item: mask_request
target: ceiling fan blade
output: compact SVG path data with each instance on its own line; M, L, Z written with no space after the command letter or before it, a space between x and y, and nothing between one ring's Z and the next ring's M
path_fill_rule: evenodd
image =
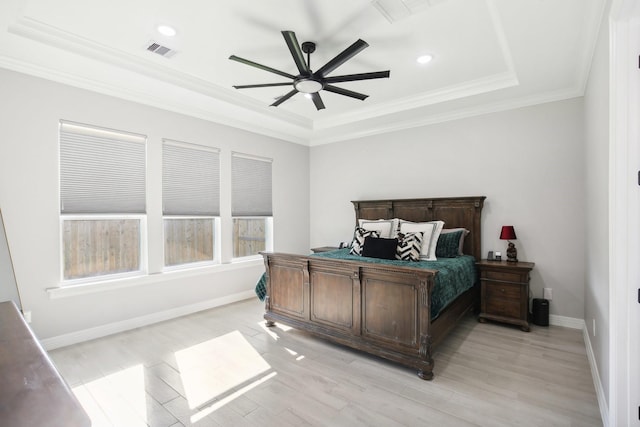
M364 94L363 94L345 89L338 87L330 85L325 85L324 90L338 94L358 99L363 100L364 100L369 96Z
M235 61L248 65L273 73L292 79L296 79L296 76L287 73L267 66L258 63L239 57L235 55L231 55L228 59Z
M293 89L293 90L284 95L277 100L272 104L269 106L278 106L290 98L298 92L296 89Z
M311 97L317 109L318 110L325 109L325 106L318 92L315 93L311 93Z
M296 37L295 33L292 31L282 31L282 34L289 49L296 65L301 75L306 75L310 74L310 70L304 58L304 56Z
M324 82L329 83L333 83L353 81L373 79L386 78L390 77L390 71L389 70L385 71L374 72L344 75L340 76L328 77L324 78Z
M323 77L325 76L337 68L345 62L360 52L364 49L369 46L366 42L361 39L359 39L335 57L328 62L322 67L313 74Z
M285 86L289 86L293 84L292 82L288 82L286 83L272 83L262 84L242 85L234 85L233 87L236 89L257 88L266 87Z

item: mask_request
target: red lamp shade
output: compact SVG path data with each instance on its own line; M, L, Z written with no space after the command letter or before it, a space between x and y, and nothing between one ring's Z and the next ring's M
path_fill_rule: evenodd
M501 230L500 239L503 240L515 240L517 239L514 228L513 226L503 226Z

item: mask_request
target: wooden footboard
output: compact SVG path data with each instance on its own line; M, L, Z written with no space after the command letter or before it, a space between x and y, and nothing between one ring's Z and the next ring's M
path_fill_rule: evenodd
M437 271L413 268L286 254L264 253L267 276L267 296L265 300L265 318L270 326L276 321L304 330L341 344L415 368L422 379L431 379L433 375L432 344L435 338L431 333L430 310L430 295Z

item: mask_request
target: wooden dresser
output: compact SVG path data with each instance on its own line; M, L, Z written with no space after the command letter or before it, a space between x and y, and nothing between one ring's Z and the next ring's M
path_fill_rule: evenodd
M0 302L0 425L15 427L82 427L91 425L91 421L78 401L45 352L13 302Z
M535 264L528 262L489 261L483 260L476 263L480 275L481 291L481 311L479 317L479 321L491 320L519 325L523 331L530 331L528 315L529 287L529 274Z

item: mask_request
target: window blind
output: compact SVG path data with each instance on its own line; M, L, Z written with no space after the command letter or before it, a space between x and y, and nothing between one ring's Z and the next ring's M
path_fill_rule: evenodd
M163 140L163 215L185 215L220 216L220 169L219 150L201 146L174 141Z
M253 157L237 153L232 153L232 216L236 217L241 216L272 216L272 160Z
M60 171L61 213L68 214L93 213L116 213L123 214L146 213L146 136L61 121L60 126Z

